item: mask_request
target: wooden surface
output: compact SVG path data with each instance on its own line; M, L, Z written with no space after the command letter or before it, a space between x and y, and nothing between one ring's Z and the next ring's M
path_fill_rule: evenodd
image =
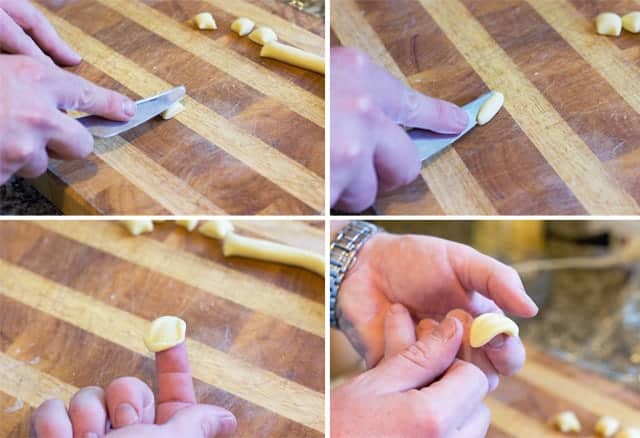
M235 413L239 423L238 437L278 436L317 437L324 435L324 278L301 269L236 258L223 259L220 243L167 223L159 224L153 234L133 238L120 224L109 222L5 222L0 224L0 335L0 436L28 437L28 419L34 407L51 396L68 400L77 388L92 385L106 386L114 378L132 374L153 385L153 356L146 351L142 339L150 321L161 315L176 314L187 321L187 343L199 402L221 405ZM322 252L324 224L236 222L241 234L255 235ZM12 413L5 412L15 404L16 399L24 401L24 408Z
M515 377L502 378L498 390L487 400L492 412L492 424L488 437L493 438L516 437L528 438L565 437L569 435L555 432L547 422L561 411L569 410L574 411L580 420L583 428L582 432L570 435L580 437L595 437L594 425L602 415L611 415L619 419L624 426L640 427L640 393L636 392L591 373L583 371L577 367L551 357L528 345L526 366Z
M298 11L277 0L135 0L79 0L47 15L58 31L84 58L84 63L70 70L100 84L117 90L135 99L156 94L178 85L187 87L186 111L170 121L154 120L113 139L96 140L95 155L84 161L52 162L48 173L33 184L66 213L85 214L291 214L314 214L324 209L324 76L260 57L260 46L230 31L230 24L239 16L247 16L273 28L283 41L319 54L324 52L324 24L320 19ZM211 11L218 22L218 31L197 31L189 22L200 11Z
M595 35L593 18L602 11L611 10L622 14L640 8L639 0L333 0L332 5L332 45L358 46L369 53L375 61L421 92L463 104L491 89L502 91L506 97L505 107L489 125L475 129L443 154L424 166L420 177L409 186L379 198L376 208L379 214L639 214L640 186L637 169L640 159L640 36L624 32L620 39Z

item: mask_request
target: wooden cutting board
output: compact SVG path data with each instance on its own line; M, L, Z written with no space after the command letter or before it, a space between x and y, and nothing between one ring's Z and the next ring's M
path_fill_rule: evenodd
M103 86L115 89L135 99L151 96L178 85L186 85L188 97L184 101L187 110L171 121L154 120L113 139L95 141L95 155L84 161L52 162L48 173L34 183L36 187L67 214L275 214L315 214L324 208L324 76L260 57L260 46L230 31L230 24L239 16L246 16L273 28L284 42L322 55L324 46L324 25L322 20L296 10L277 0L78 0L53 12L43 9L58 31L85 59L81 65L70 70ZM211 11L219 26L218 31L198 31L192 27L191 18L201 11Z
M105 386L116 377L132 375L154 385L154 359L141 342L150 321L166 313L180 316L188 322L187 343L199 402L221 405L235 413L239 421L238 437L279 436L324 436L324 278L301 269L237 258L223 258L220 243L167 223L158 224L154 233L134 238L119 224L110 222L55 222L5 222L0 225L0 350L0 436L28 437L28 420L32 410L44 400L56 396L68 401L77 388L92 385ZM324 225L298 222L237 222L240 234L260 236L322 253L324 244ZM18 399L25 403L23 408L10 413Z
M621 14L639 9L640 2L632 0L333 0L332 5L332 44L361 47L378 63L419 91L463 105L491 89L505 92L506 106L490 124L475 129L434 160L423 166L421 176L409 186L378 198L376 211L385 214L639 214L640 186L638 177L640 158L640 37L626 32L618 39L596 35L593 22L599 12L610 10Z

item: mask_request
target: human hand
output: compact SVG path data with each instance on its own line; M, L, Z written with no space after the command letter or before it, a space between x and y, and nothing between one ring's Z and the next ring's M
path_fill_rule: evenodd
M27 0L0 0L0 46L5 53L26 55L34 58L46 64L73 65L77 64L81 61L81 57L63 41L43 14Z
M416 336L414 331L413 342L407 344L405 339L394 337L395 331L387 332L389 339L384 359L375 367L333 390L331 396L331 427L332 437L372 436L403 437L426 436L432 438L477 438L485 436L490 423L490 412L482 402L488 391L487 377L475 365L454 359L461 347L463 332L461 324L455 318L447 317L439 324L423 325Z
M365 360L368 367L374 366L383 356L385 349L385 317L392 304L401 304L408 309L415 322L425 319L440 321L452 311L458 309L453 315L465 323L468 332L471 317L488 312L507 312L522 317L533 317L537 312L537 307L528 296L516 271L492 258L464 245L432 237L408 235L402 236L380 233L372 237L361 249L356 262L348 272L341 285L336 308L339 326ZM492 389L497 384L495 373L510 375L521 367L526 356L520 338L500 335L479 351L460 353L467 359L471 360L488 374ZM398 333L414 332L414 323L409 327L399 324Z
M418 176L421 166L416 147L401 126L426 129L441 133L459 133L467 126L468 118L466 112L453 104L426 96L410 88L371 61L363 52L353 48L333 48L331 54L331 206L347 212L360 212L373 205L378 192L386 192L410 183Z
M156 408L152 391L145 383L136 378L126 377L114 380L105 391L97 387L88 387L80 390L71 400L68 413L62 400L50 400L43 403L33 414L31 420L31 437L39 438L103 437L114 438L173 438L177 436L184 438L210 438L234 433L236 428L236 420L233 414L222 408L210 405L197 404L192 379L187 352L183 343L171 349L156 354L156 369L158 384L158 404Z
M86 157L93 150L93 136L78 122L60 110L76 110L120 121L127 121L135 114L135 103L121 94L105 89L55 66L43 64L30 57L13 55L0 55L0 89L2 93L0 100L0 184L6 182L13 173L28 178L37 177L46 171L49 157L64 159L78 159Z

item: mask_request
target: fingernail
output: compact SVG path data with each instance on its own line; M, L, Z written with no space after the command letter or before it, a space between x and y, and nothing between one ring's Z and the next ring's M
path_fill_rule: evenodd
M126 115L130 117L134 116L136 111L136 107L135 103L131 100L126 98L123 102L123 110L125 114Z
M468 114L462 109L452 104L451 109L454 122L457 128L461 130L467 127L468 123Z
M444 341L447 341L451 339L457 334L458 328L458 324L455 318L447 316L439 325L436 331L441 339Z
M138 419L138 415L136 410L130 404L126 403L121 403L116 409L114 422L116 427L121 427L137 423Z
M393 314L401 314L405 312L405 310L403 306L399 304L392 304L390 308L390 312Z
M491 348L499 348L503 347L506 341L506 336L501 334L493 338L488 344Z
M221 417L220 422L221 427L220 434L226 435L229 435L235 432L236 427L237 423L235 417L231 416Z

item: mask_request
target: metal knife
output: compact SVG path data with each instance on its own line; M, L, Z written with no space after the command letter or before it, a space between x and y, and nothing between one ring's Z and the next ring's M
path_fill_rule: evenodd
M494 93L493 91L483 95L462 107L467 113L469 117L468 126L459 134L447 135L449 134L438 134L427 130L415 129L408 131L408 134L415 144L418 149L419 156L423 162L435 156L467 133L477 125L477 116L482 106Z
M127 122L112 121L98 116L85 116L77 119L81 124L87 128L94 137L105 138L109 138L134 128L146 122L160 114L170 107L174 103L181 99L186 93L186 87L180 86L155 96L140 100L136 102L136 113L134 117Z

